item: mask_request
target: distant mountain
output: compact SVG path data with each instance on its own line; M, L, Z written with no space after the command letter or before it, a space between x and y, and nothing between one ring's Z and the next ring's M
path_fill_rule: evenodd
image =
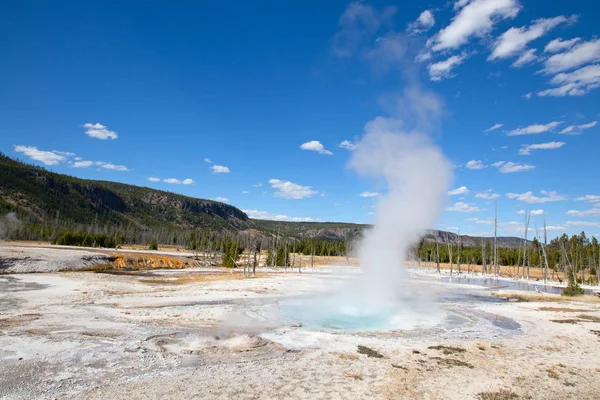
M0 153L0 215L15 211L21 220L30 225L29 239L39 239L44 233L44 226L58 226L84 230L91 229L108 233L129 231L131 240L147 241L148 234L136 236L135 232L149 232L164 242L172 240L173 235L181 234L194 229L207 229L213 231L243 232L247 234L267 237L280 236L333 241L348 241L358 239L369 225L348 223L322 222L291 222L250 219L244 212L234 206L210 200L198 199L164 191L114 182L87 180L56 173L12 159ZM427 241L446 243L446 238L455 245L460 241L458 235L431 229L423 239ZM502 237L497 239L499 247L517 247L520 243L520 238ZM481 238L461 235L460 240L463 246L481 246ZM488 242L494 238L484 238Z

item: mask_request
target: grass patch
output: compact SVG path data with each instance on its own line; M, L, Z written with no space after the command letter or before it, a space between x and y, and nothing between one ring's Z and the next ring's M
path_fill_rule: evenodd
M538 308L539 311L543 311L562 312L587 312L590 310L584 309L583 309L559 307L553 308L555 307L542 307Z
M359 354L363 354L369 357L374 358L384 358L384 356L378 352L365 346L359 345L357 347L357 351Z
M600 303L600 297L588 295L578 296L575 298L564 296L548 294L524 293L492 293L492 296L506 300L515 299L524 302L542 302L565 303L577 302L590 303Z
M576 317L586 321L593 322L599 322L600 324L600 317L599 317L588 315L581 314Z
M448 367L466 367L470 369L474 369L473 365L463 361L457 359L447 358L435 357L431 357L431 359L437 361L438 365Z
M502 390L495 392L483 392L478 394L477 397L480 400L514 400L519 398L519 396L513 392L506 390L502 389Z
M576 324L577 322L581 322L581 320L579 319L564 319L562 320L550 320L551 322L565 324Z
M448 346L436 345L438 346L432 346L428 347L428 349L441 351L446 355L457 354L467 352L464 348Z

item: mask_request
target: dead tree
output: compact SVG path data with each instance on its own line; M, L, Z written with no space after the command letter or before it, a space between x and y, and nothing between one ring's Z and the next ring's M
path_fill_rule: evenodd
M526 212L525 214L524 233L524 237L523 258L523 262L521 274L521 279L524 279L525 269L525 268L527 262L527 279L529 280L530 275L529 274L529 259L527 251L528 249L528 244L527 239L530 220L530 212ZM518 272L517 270L517 274L518 276Z
M450 267L450 275L451 279L453 275L453 268L452 249L452 245L449 239L449 236L447 231L446 234L446 243L448 248Z
M457 269L459 276L461 273L461 266L460 262L461 252L461 246L460 227L458 230L457 240L458 239L457 259Z
M439 245L439 241L436 240L436 250L437 248L436 255L436 261L437 273L439 274L441 273L440 268L440 258Z
M255 244L253 262L253 267L252 276L255 277L256 275L256 269L260 261L261 242L259 239ZM258 260L257 257L257 253L258 255Z
M494 271L495 277L499 275L498 261L497 254L497 203L496 201L495 208L494 231L494 252L493 256L494 260Z
M482 275L485 275L487 272L487 267L486 262L487 264L486 255L486 246L487 246L485 241L482 237L482 247L481 245L482 251Z

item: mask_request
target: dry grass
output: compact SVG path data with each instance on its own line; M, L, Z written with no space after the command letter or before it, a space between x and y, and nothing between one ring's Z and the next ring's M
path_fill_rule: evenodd
M432 357L429 359L437 361L437 364L441 366L448 367L466 367L470 369L474 369L473 365L463 361L456 359L448 358L436 357Z
M479 400L515 400L520 397L516 394L507 390L501 389L500 391L494 392L482 392L477 395Z
M537 309L540 311L563 312L587 312L590 310L584 309L559 307L553 308L555 307L541 307Z
M246 279L247 277L240 273L223 272L225 273L197 274L182 274L175 277L164 276L141 279L139 282L152 285L184 285L203 282L239 280ZM266 275L264 274L256 274L255 278L260 278Z
M436 345L438 346L432 346L428 347L429 349L441 351L446 355L457 354L467 352L464 348L448 346Z
M575 298L566 297L558 295L529 293L492 293L492 296L507 300L510 299L514 299L525 302L543 302L566 303L593 303L597 304L600 303L600 297L594 296L579 296Z
M588 315L581 314L576 317L586 321L600 323L600 317L599 317Z
M365 346L359 345L357 347L357 351L359 354L363 354L369 356L367 357L376 358L384 358L384 356L378 352Z

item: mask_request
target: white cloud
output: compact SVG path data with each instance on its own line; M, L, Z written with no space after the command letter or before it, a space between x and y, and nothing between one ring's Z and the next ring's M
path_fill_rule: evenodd
M526 145L522 145L520 149L519 150L519 154L522 155L530 155L532 150L544 150L557 149L565 145L565 142L546 142L548 143L543 143Z
M104 140L107 139L117 139L118 137L117 133L108 129L107 127L99 123L86 123L82 125L85 129L85 134L90 137Z
M543 52L551 53L555 53L572 48L575 44L581 40L579 37L568 40L563 40L562 38L558 38L553 40L546 45Z
M515 193L507 193L506 196L511 199L516 199L516 200L531 204L545 203L549 202L562 201L566 200L566 197L558 194L557 192L553 192L541 191L541 194L546 197L537 197L530 191L523 193L519 194Z
M253 185L253 187L262 187L262 182L258 182L258 183Z
M492 225L494 224L494 220L492 219L487 219L471 218L467 218L466 221L473 222L477 224L487 224Z
M448 195L452 196L455 195L464 195L469 194L469 190L466 186L462 186L458 188L453 190L448 191Z
M542 209L537 209L539 210L532 210L530 211L530 215L535 216L543 215L546 212Z
M499 198L501 196L498 194L494 193L490 190L489 190L485 192L479 192L475 194L475 197L487 200L495 200Z
M308 186L302 186L292 182L288 181L284 181L277 179L270 179L269 182L273 188L277 190L274 195L275 197L279 197L287 199L299 199L308 198L313 196L319 192L315 191L312 187Z
M584 195L583 197L579 197L574 200L578 201L582 201L594 202L600 202L600 195Z
M565 72L557 74L549 82L557 87L540 91L536 94L540 97L552 96L553 97L576 96L582 96L599 87L600 87L600 64L596 64L592 65L589 65L571 72Z
M435 19L432 12L429 10L424 10L419 16L416 21L409 24L408 30L412 32L417 34L425 32L432 28L435 24Z
M213 199L214 201L226 203L229 202L229 199L224 197L217 197Z
M105 169L120 171L128 171L127 167L123 165L117 165L107 162L100 161L96 161L94 164L101 167Z
M528 99L528 100L532 98L533 94L532 92L528 92L530 93L525 93L527 94L523 95L523 98Z
M600 227L600 222L590 221L567 221L565 224L566 227Z
M354 143L348 140L343 140L338 146L347 150L352 151L356 149L357 145Z
M154 182L160 182L160 178L156 177L150 177L146 179L149 181Z
M505 32L495 41L493 51L487 60L501 59L515 56L525 51L528 43L541 37L558 25L569 21L569 18L562 16L551 18L535 20L529 27L511 28Z
M523 53L511 66L515 68L519 68L528 64L536 60L537 56L535 55L536 51L536 49L530 49Z
M204 158L203 162L204 161L206 163L214 164L214 163L211 159L207 158Z
M577 135L582 133L581 131L594 127L597 125L597 121L594 121L587 124L579 125L572 125L567 127L560 132L558 133L560 134Z
M228 167L219 165L212 165L211 168L212 172L215 173L230 173L230 169Z
M479 170L485 168L487 168L487 165L484 165L481 160L471 160L466 163L466 168L468 169L475 170Z
M243 190L240 192L243 194L249 194L250 192L251 191Z
M458 2L465 5L463 8L455 7L458 13L447 27L438 32L436 36L430 40L429 44L434 51L439 51L451 49L455 49L467 43L472 36L482 37L491 31L494 23L502 19L513 18L517 15L521 7L518 0L473 0L469 2L463 1Z
M252 210L241 210L245 213L251 218L256 219L269 220L280 221L303 222L320 222L320 220L318 219L306 217L290 217L286 215L280 214L273 214L266 211Z
M581 217L592 216L596 217L600 217L600 208L593 208L591 209L582 211L578 210L570 210L565 213L572 216Z
M501 173L511 173L522 172L530 170L535 168L535 165L517 163L511 162L499 161L491 165L498 168Z
M489 128L483 131L486 133L488 133L496 130L505 125L498 123Z
M182 180L184 181L174 178L166 178L168 179L164 179L163 182L171 184L178 184L189 185L194 183L195 182L191 179L189 178Z
M507 132L507 136L512 136L532 134L538 134L554 130L558 126L564 122L560 121L554 121L547 124L535 124L522 128L517 129Z
M456 76L452 74L452 69L463 63L465 56L458 56L454 55L445 60L435 63L428 65L428 70L430 77L431 81L438 81Z
M451 206L447 208L446 207L446 211L460 212L467 213L478 212L481 210L475 205L462 202L456 202Z
M593 62L600 61L600 39L595 39L585 42L580 42L568 51L550 56L544 63L545 67L543 71L547 73L555 73L568 70L583 65Z
M32 159L40 162L46 165L56 165L65 160L65 156L57 153L57 152L38 150L37 147L29 146L15 145L13 149L17 152L22 153Z
M358 196L365 198L371 197L375 197L379 196L379 193L375 192L370 192L366 191L359 194L361 195Z
M319 154L330 155L334 154L330 151L325 149L324 146L318 141L314 140L301 144L300 148L303 150L312 151L318 152Z
M79 160L81 161L77 161L71 164L70 167L77 168L86 168L91 166L95 164L93 161L85 160Z

